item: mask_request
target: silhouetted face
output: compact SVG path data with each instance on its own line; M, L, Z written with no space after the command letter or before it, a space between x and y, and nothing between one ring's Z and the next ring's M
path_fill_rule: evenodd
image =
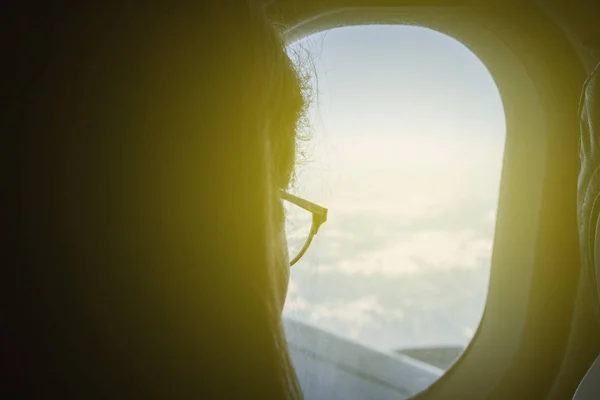
M288 190L294 169L296 160L296 141L298 121L303 115L305 104L299 77L282 46L280 58L286 63L282 65L281 71L283 75L280 96L275 108L270 114L272 129L270 139L271 157L273 165L273 197L272 201L273 207L272 213L274 225L277 260L275 275L277 296L282 309L283 309L289 281L290 256L288 250L285 227L285 217L283 203L279 196L279 189Z
M284 216L282 200L278 198L275 203L276 213L275 219L276 231L277 261L275 278L277 286L277 295L282 312L284 306L290 277L289 268L290 261L288 251L287 241L285 229L285 216Z

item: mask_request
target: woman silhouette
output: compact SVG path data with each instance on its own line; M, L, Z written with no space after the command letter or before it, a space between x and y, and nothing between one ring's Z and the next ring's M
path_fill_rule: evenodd
M3 292L10 297L4 356L11 385L4 386L27 398L145 398L292 399L301 397L282 330L281 311L287 290L288 266L279 189L287 187L294 165L296 123L305 108L298 76L285 52L281 37L254 1L213 1L193 2L95 4L47 5L45 10L25 10L12 18L12 35L18 35L19 46L13 58L14 122L20 136L18 256Z

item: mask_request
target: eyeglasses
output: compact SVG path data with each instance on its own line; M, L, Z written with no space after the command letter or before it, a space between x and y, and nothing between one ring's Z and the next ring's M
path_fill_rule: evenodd
M327 219L327 209L314 203L290 194L280 189L280 199L285 200L284 205L286 223L285 221L286 236L288 244L288 252L291 258L290 266L292 266L304 255L318 231L320 227Z

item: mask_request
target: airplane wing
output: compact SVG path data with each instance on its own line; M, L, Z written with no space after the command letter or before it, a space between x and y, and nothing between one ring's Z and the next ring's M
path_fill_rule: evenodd
M306 399L351 400L380 400L408 398L428 387L444 373L442 369L402 354L382 352L337 336L304 323L284 317L284 325L291 357Z

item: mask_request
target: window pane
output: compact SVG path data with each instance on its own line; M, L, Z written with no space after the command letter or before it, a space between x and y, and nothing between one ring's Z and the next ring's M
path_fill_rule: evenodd
M309 395L332 397L330 383L337 379L336 387L358 385L343 396L358 396L360 386L375 398L414 394L446 370L470 341L479 324L486 301L505 137L505 118L499 92L488 70L470 50L454 39L433 30L411 26L364 26L340 28L306 38L289 46L290 53L300 70L312 74L311 83L314 93L308 116L312 140L299 144L308 157L298 168L296 187L289 191L329 208L328 220L303 258L293 267L284 316L293 357L303 386ZM404 354L427 364L413 363L411 368L427 370L422 385L382 376L394 369L388 366L378 372L378 365L398 363L400 372L408 359L396 355ZM378 359L372 363L359 362L370 354ZM315 359L320 359L321 377L316 376ZM357 351L355 359L347 354Z

